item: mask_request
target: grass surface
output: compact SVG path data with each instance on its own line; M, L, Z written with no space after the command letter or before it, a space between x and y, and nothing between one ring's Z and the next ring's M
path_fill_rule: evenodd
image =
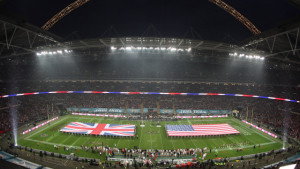
M70 154L71 152L64 151L61 147L59 150L54 149L54 145L72 147L80 149L79 151L73 151L78 156L104 159L104 157L90 151L81 150L80 145L92 146L93 145L107 145L111 147L116 146L119 148L132 148L136 145L142 149L169 149L192 148L202 148L207 147L208 149L207 159L212 158L219 157L229 157L246 155L269 151L273 149L278 149L282 148L282 143L281 141L263 133L244 124L240 121L231 117L225 118L195 119L186 119L170 122L160 122L161 127L156 126L157 122L145 121L145 127L140 127L141 121L136 121L116 120L112 118L81 116L75 116L69 115L60 118L49 125L46 125L34 131L24 135L19 135L18 144L20 145L63 154ZM136 126L138 138L115 138L100 136L87 136L73 135L59 132L59 130L71 122L75 122L98 123L121 124L135 124ZM225 136L198 137L192 138L168 138L165 129L166 124L182 125L183 124L217 124L220 123L228 123L242 134L237 135ZM220 148L220 145L236 143L244 143L249 141L249 145L243 146L244 151L236 152L236 147ZM212 153L209 153L209 149L212 149ZM253 145L257 145L254 150ZM217 152L214 151L216 146ZM261 147L257 147L260 143Z

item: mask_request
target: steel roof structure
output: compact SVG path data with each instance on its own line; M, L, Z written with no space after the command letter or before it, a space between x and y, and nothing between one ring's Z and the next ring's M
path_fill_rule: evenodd
M25 23L21 21L17 21L6 18L0 16L0 59L6 58L11 56L15 56L27 54L34 53L37 47L47 45L47 46L52 45L56 45L59 41L63 40L59 37L55 35L27 23Z
M265 32L257 36L253 36L248 42L241 45L237 45L220 42L207 41L196 39L175 38L153 37L114 37L86 39L66 42L61 38L42 29L26 23L18 22L1 17L0 18L0 59L8 58L13 56L30 55L34 54L42 50L49 50L68 49L76 51L89 50L96 50L104 52L111 48L112 46L117 47L154 47L152 48L163 47L167 48L171 47L178 48L190 48L195 51L204 51L201 53L210 52L222 52L226 53L235 52L252 54L256 54L282 61L298 64L300 64L299 56L300 43L298 43L299 37L300 26L289 29L281 32L277 31L276 33Z
M266 35L267 33L261 36L252 38L251 40L242 46L242 47L255 50L261 50L266 52L264 57L267 57L275 59L282 61L300 64L300 52L299 54L300 46L300 26L295 28L294 28L281 32L277 32L273 34L269 35Z

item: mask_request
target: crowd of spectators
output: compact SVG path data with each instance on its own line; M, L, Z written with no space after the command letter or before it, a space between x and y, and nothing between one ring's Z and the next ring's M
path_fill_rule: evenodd
M145 150L138 148L134 149L122 148L110 147L106 147L105 150L108 156L112 157L115 155L120 155L125 157L126 158L131 157L129 158L136 157L134 158L143 160L147 158L148 159L154 159L158 157L163 157L163 156L167 157L171 157L175 158L183 156L191 156L195 157L196 155L196 153L203 153L207 151L207 148L202 148L204 149L199 148L181 149L168 150L164 150L156 149L158 150L150 149L145 149Z
M239 109L242 113L243 118L246 118L247 106L248 108L248 119L252 117L251 113L253 109L253 120L260 124L264 124L280 132L284 132L283 127L287 133L295 138L300 139L299 131L300 125L299 116L300 104L274 100L255 98L236 97L224 96L195 96L163 95L142 95L98 94L45 94L43 95L38 95L14 97L16 101L12 103L12 98L2 98L0 102L0 129L11 130L11 117L8 115L12 106L16 106L18 113L18 120L19 126L25 124L32 124L48 118L48 115L59 114L56 104L63 104L65 108L69 107L90 108L120 108L124 109L129 108L137 109L142 108L179 109L231 110ZM133 91L156 92L182 92L229 93L238 93L288 98L300 100L298 88L285 86L267 86L252 84L205 83L197 83L165 82L161 83L155 82L118 82L96 81L70 81L66 82L50 81L35 81L24 83L1 83L0 95L16 93L30 92L57 91L73 91L84 90L89 91L93 90L104 91Z
M39 122L58 115L59 114L59 110L55 107L53 100L49 100L55 98L51 97L35 96L33 97L20 97L16 99L15 99L11 102L8 101L6 105L3 107L1 107L0 114L1 119L0 122L0 130L4 130L9 131L12 129L13 118L16 119L17 126L21 126L25 125L33 127L34 126ZM13 113L14 110L17 113ZM1 101L4 100L3 98Z
M269 100L261 100L257 101L249 99L243 101L245 106L242 113L242 118L250 120L257 123L258 125L265 126L278 134L282 135L287 134L300 141L300 120L299 116L300 116L299 112L300 108L299 104L295 103L291 103L279 101ZM294 112L294 110L298 110L298 112ZM253 116L252 114L253 111Z
M120 81L77 81L68 80L64 81L33 81L14 83L1 83L0 95L18 93L33 92L40 91L38 92L49 91L92 91L90 90L99 91L107 91L116 92L120 91L129 92L167 92L176 93L180 92L185 93L219 93L240 94L244 94L265 96L280 97L284 98L297 99L299 100L300 96L299 87L293 86L262 85L253 83L228 83L224 82L222 83L218 82L216 83L212 82L208 83L198 82L186 82L184 83L180 81L178 82L171 81L162 83L149 81L143 82L138 82L134 81L130 82Z

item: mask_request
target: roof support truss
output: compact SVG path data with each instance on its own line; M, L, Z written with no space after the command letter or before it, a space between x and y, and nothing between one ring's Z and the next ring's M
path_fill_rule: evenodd
M298 42L300 37L299 38L300 27L293 29L283 32L275 34L271 36L256 39L251 41L244 45L243 46L243 47L252 49L261 50L265 51L266 52L265 56L274 58L282 60L289 61L287 57L299 57L298 52L300 50L300 46Z
M58 41L56 40L52 37L45 34L43 34L37 31L37 32L27 28L19 26L13 23L7 22L9 21L0 20L0 37L2 37L0 40L0 58L1 60L4 55L6 59L6 57L12 54L23 53L33 52L40 46L45 46L51 44L58 44Z

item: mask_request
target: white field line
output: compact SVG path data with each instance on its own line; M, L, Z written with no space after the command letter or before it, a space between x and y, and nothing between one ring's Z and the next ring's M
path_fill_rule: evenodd
M78 137L80 138L77 138L75 142L74 141L72 145L71 143L72 146L76 144L82 137ZM77 117L76 121L78 119Z
M152 139L151 128L151 124L149 124L150 132L150 136L151 146L151 150L152 148Z
M140 127L141 129L141 134L139 138L140 139L139 143L139 147L140 147L142 138L143 128L145 127ZM143 124L143 123L142 122L142 124Z
M250 132L249 132L241 127L236 125L235 124L234 128L241 132L243 135L251 135Z
M118 147L119 141L122 139L118 139L116 146ZM121 122L122 124L124 123L122 122Z
M267 139L273 142L274 140L268 137L261 133L256 129L251 130L253 131L258 134ZM243 122L236 120L241 124L243 124L244 125L240 125L242 127L245 129L247 129L246 125L245 127L244 124ZM279 143L281 143L276 140L275 141ZM252 129L249 129L250 130Z
M170 143L171 141L174 151L175 149L175 148L172 138L171 137Z
M54 143L43 141L36 140L32 139L25 138L24 140L33 141L31 142L35 142L39 143L37 142L49 145L53 145L54 146L55 145L60 146L64 146L68 147L71 145L67 145ZM77 146L73 146L71 147L76 147L77 149L81 149L81 147Z
M191 139L190 139L195 147L193 148L197 148L196 144L194 142L192 137ZM192 125L191 121L189 120L188 119L188 123ZM181 123L180 122L180 124L181 124Z
M60 121L65 120L66 116L61 118L60 118L54 122L52 123L49 124L51 125L45 125L42 127L46 127L40 130L39 129L41 128L37 129L36 128L36 132L34 131L30 134L23 138L25 138L32 137L38 134L47 129L49 128L47 127L51 127L59 122L62 122Z
M44 144L53 145L61 146L65 146L67 147L71 145L58 144L54 143L53 143L42 141L40 141L32 139L24 139L26 140L34 142L39 142ZM277 144L274 142L269 142L267 143L263 143L259 145L266 145ZM239 148L250 148L254 146L255 145L250 145L241 147ZM216 149L219 150L231 150L234 148L226 148L224 149ZM77 146L71 146L78 149L81 149L81 147ZM173 142L172 145L173 143L173 148L175 149ZM236 146L235 148L237 148Z
M277 144L274 142L266 142L268 143L264 143L260 144L261 146L264 145ZM237 149L237 147L232 147L232 148L218 149L219 150L228 150ZM249 146L244 146L238 148L250 148L254 146L255 145L247 145ZM256 144L256 146L257 146L257 145Z
M65 142L65 140L67 140L74 135L71 134L61 142ZM77 138L77 140L75 142L79 140L81 138ZM89 122L93 120L94 119L90 119ZM90 137L89 140L91 139ZM73 144L72 143L72 145L73 145Z
M180 138L180 139L184 145L185 148L188 148L182 138ZM180 120L179 122L178 120L179 124L181 124ZM194 144L194 143L193 142L193 144Z
M163 143L161 133L162 126L160 129L159 127L159 133L162 147L163 150L164 148L163 147Z

